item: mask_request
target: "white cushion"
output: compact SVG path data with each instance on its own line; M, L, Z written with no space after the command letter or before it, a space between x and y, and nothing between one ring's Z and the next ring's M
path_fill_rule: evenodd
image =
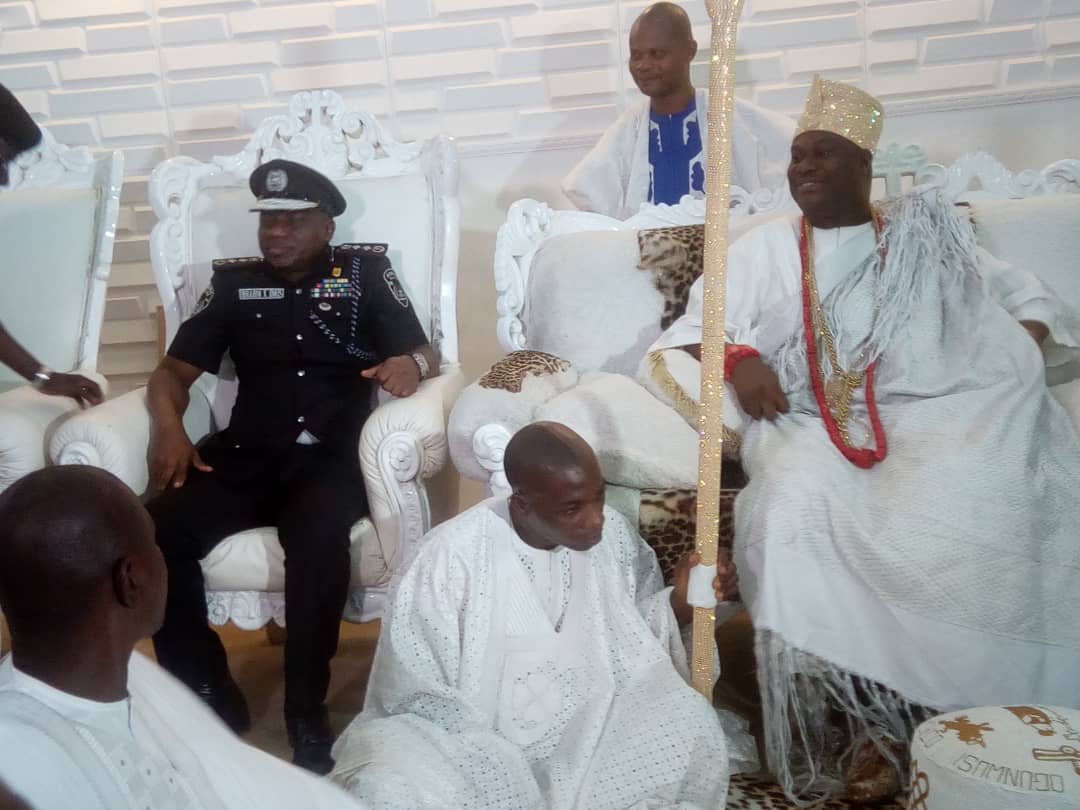
M696 487L698 468L698 435L674 409L661 402L636 382L625 375L593 372L582 376L581 384L559 395L537 409L535 418L563 423L575 430L592 446L599 460L606 483L636 489Z
M0 194L0 232L4 237L5 255L0 267L0 323L41 362L57 370L68 371L77 365L92 261L95 232L95 211L99 193L97 189L63 189L35 188ZM0 365L0 383L26 382L5 366Z
M980 707L938 716L920 725L912 741L909 807L925 810L1062 810L1080 807L1080 711L1042 706Z
M284 565L285 555L278 539L277 530L272 527L261 527L237 533L220 542L201 563L207 591L239 591L284 592ZM385 585L390 578L374 526L367 517L355 523L350 532L351 588Z

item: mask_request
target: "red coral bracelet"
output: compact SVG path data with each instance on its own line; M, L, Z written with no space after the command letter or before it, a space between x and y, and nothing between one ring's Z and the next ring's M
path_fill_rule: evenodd
M725 380L730 381L736 365L746 358L753 357L760 357L760 352L750 346L741 344L725 344L724 367L724 374Z

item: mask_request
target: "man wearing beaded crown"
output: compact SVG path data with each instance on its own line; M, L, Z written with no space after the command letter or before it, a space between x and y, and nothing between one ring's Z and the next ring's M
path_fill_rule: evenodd
M1033 276L1003 264L976 246L972 229L959 211L936 192L922 188L877 211L870 203L871 164L884 119L880 103L856 88L817 78L792 145L788 181L803 216L767 222L731 245L727 274L725 424L742 434L742 460L750 481L735 503L735 557L744 598L753 616L769 758L789 796L808 800L843 793L855 801L874 802L896 791L914 724L927 713L974 705L1009 703L1072 704L1080 671L1080 642L1077 527L1080 523L1080 440L1068 415L1046 388L1044 366L1066 361L1080 344L1078 323ZM687 313L654 344L640 375L652 391L677 403L698 400L703 291L700 279L691 293Z

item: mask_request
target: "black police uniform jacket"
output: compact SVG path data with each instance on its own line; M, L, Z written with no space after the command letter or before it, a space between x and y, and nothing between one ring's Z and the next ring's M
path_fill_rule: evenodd
M411 303L392 270L383 243L332 246L313 262L311 273L295 284L274 275L268 263L260 258L215 260L211 284L201 296L193 314L180 326L167 354L216 375L226 350L230 353L238 378L238 394L227 430L213 444L263 450L286 449L305 429L338 454L356 463L359 434L372 406L375 382L361 377L360 372L394 356L410 353L428 342Z

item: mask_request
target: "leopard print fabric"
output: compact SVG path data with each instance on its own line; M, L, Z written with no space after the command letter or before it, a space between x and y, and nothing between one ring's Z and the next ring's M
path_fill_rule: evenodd
M775 783L750 774L738 774L731 777L726 806L727 810L794 810L797 806L788 800L779 786ZM830 800L814 805L815 810L854 810L857 806L841 800ZM905 805L899 801L878 805L879 810L904 810Z
M532 350L520 350L511 353L497 361L484 376L479 379L478 384L484 388L499 389L514 393L520 393L525 378L530 375L539 376L558 373L567 370L571 367L569 362L551 354Z
M664 308L660 326L664 330L685 313L690 288L703 271L704 253L704 225L683 226L638 231L639 261L638 269L652 273L654 285L664 299Z
M697 492L691 489L649 489L641 491L639 506L639 532L656 554L665 582L670 585L676 564L684 555L695 548L696 506ZM731 550L734 538L733 504L738 490L722 490L720 504L720 527L718 548Z

